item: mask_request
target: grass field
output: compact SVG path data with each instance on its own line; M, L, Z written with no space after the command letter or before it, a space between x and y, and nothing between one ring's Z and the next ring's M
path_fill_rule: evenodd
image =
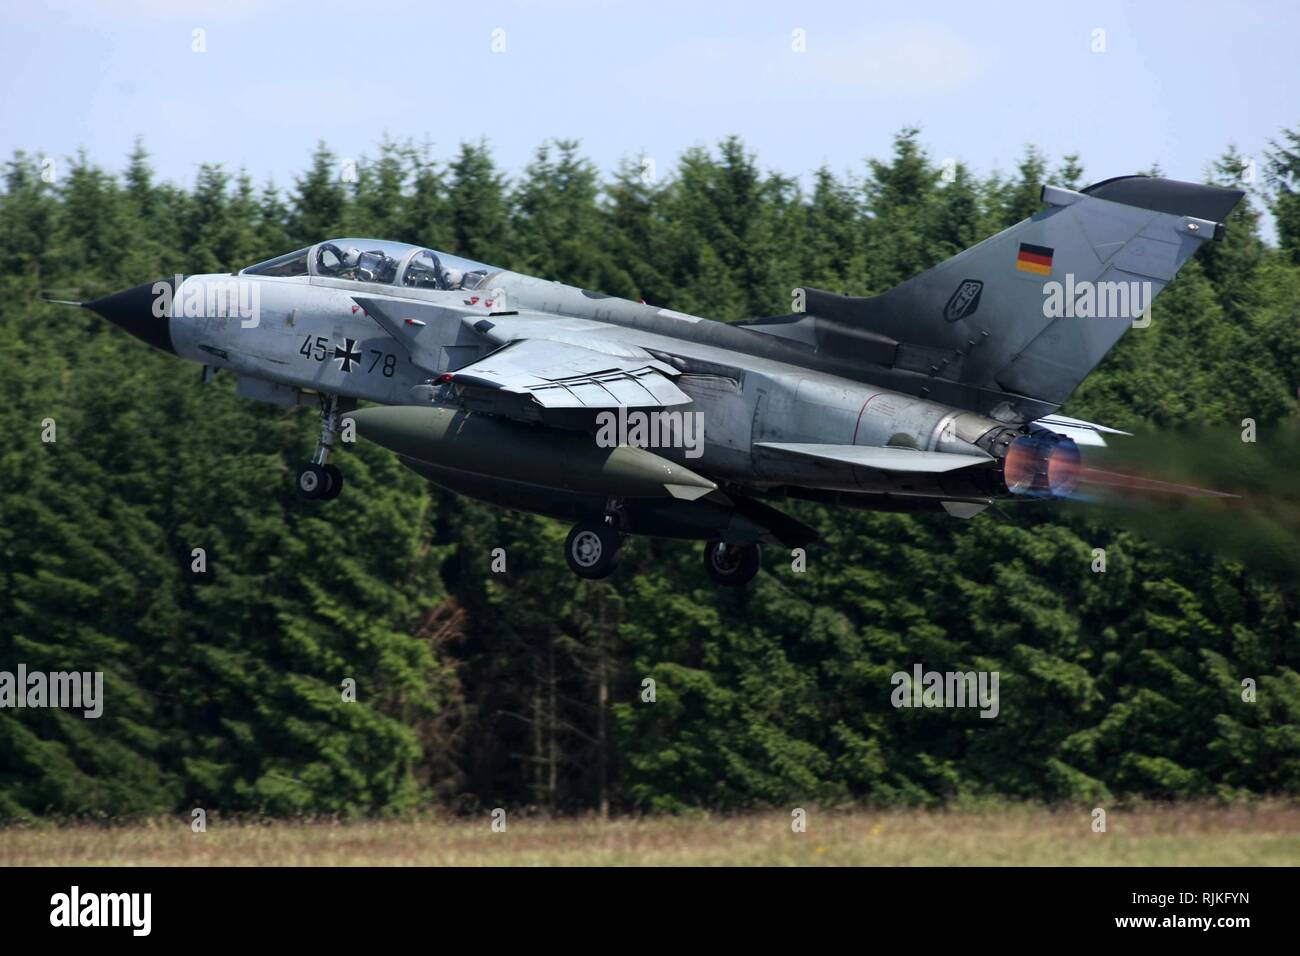
M792 832L790 814L774 812L736 816L663 817L615 820L508 818L506 832L492 832L490 818L425 818L397 821L208 822L207 832L192 833L187 820L168 819L124 826L84 825L0 830L0 865L1050 865L1300 865L1300 803L1272 803L1248 807L1181 806L1110 812L1105 833L1093 833L1090 811L1026 807L962 812L900 811L808 811L806 833Z

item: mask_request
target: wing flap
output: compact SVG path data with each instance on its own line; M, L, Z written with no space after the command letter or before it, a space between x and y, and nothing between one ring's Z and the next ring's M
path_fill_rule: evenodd
M491 387L530 395L539 406L551 408L580 407L592 408L643 407L664 407L689 403L691 399L672 382L676 370L652 358L648 353L615 355L556 340L542 339L524 339L511 342L480 360L442 377L447 382L478 388Z
M464 407L525 421L542 421L562 428L591 428L598 413L622 408L655 411L689 405L692 399L671 380L676 371L646 354L619 356L556 340L526 339L513 341L480 360L435 380L449 389L446 397L460 402Z
M653 367L626 371L612 370L592 375L577 375L566 378L543 381L524 388L543 408L593 408L600 409L623 406L632 407L669 407L690 399ZM459 379L458 374L453 377L453 383Z

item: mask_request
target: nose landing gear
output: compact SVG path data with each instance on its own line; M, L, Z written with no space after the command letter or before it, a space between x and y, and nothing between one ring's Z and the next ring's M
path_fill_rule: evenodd
M328 463L333 446L339 439L339 422L340 402L337 395L321 395L321 431L312 460L301 467L297 476L296 486L300 497L310 500L332 500L340 494L344 484L343 474L338 467Z
M302 466L297 479L297 486L300 496L309 500L332 500L341 492L343 484L343 476L340 469L330 464L322 465L312 462Z

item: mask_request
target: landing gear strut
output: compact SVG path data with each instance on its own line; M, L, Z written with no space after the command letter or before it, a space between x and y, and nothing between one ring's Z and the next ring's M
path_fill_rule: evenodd
M716 584L732 587L738 587L747 584L758 572L761 562L760 545L751 543L743 545L729 544L722 541L712 541L706 543L703 554L706 573Z
M341 470L328 462L332 448L339 438L339 400L337 395L320 395L321 431L312 460L300 468L297 478L297 487L300 497L311 500L331 500L339 495L345 482Z
M579 521L571 530L565 543L565 556L570 569L579 576L588 579L601 579L612 573L619 560L623 538L611 519L607 518L600 521Z

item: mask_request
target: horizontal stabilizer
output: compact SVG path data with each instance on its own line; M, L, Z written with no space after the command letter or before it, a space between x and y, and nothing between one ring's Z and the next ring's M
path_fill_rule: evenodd
M1079 445L1105 447L1107 443L1102 436L1106 434L1130 436L1131 433L1081 420L1055 414L1038 419L1032 423L1063 435L1075 441Z
M905 448L803 443L779 443L759 442L754 447L783 454L890 472L937 474L988 463L993 460L988 454L975 455L922 451Z

